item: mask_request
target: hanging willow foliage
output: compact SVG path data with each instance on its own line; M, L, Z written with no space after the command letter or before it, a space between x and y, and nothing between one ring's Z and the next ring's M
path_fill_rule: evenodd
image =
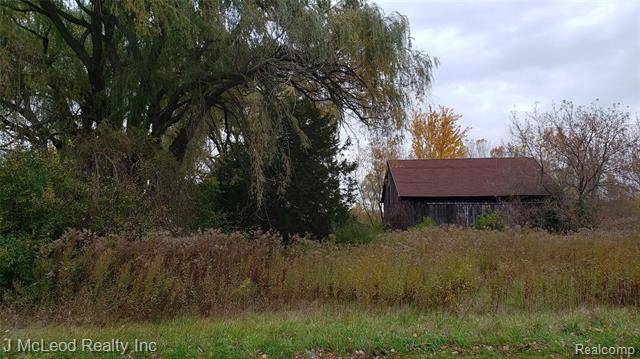
M42 0L0 0L0 131L5 142L26 143L32 146L62 148L85 136L96 136L103 126L126 132L133 128L148 134L148 139L183 163L190 159L190 149L212 143L216 155L222 155L233 144L250 145L253 163L254 190L259 193L263 182L262 165L274 149L278 132L286 122L296 129L292 98L308 99L324 111L336 112L341 119L354 118L371 127L401 126L412 98L421 98L429 86L434 61L426 54L412 50L407 19L398 14L385 15L376 5L354 0L340 2L283 0L269 1L214 0L204 1L87 0L65 1Z

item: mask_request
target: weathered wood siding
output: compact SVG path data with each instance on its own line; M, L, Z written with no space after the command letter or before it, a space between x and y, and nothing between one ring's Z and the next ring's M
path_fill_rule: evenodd
M421 223L426 215L438 224L454 224L464 226L472 226L480 215L493 212L498 212L505 204L497 202L429 202L428 200L414 199L398 199L398 201L391 201L393 206L385 206L384 213L385 224L390 227L396 229L401 229Z
M493 212L497 212L503 204L495 202L430 202L420 199L402 199L402 207L407 209L404 226L411 226L421 222L426 215L438 224L454 224L464 226L472 226L480 215Z
M528 207L537 206L537 199L526 199L520 203L518 198L513 201L490 197L480 198L403 198L399 197L396 187L393 181L393 177L388 175L385 181L382 201L384 206L383 221L385 225L393 229L403 229L421 223L426 215L438 224L452 224L464 226L472 226L480 215L488 213L508 213L521 210Z

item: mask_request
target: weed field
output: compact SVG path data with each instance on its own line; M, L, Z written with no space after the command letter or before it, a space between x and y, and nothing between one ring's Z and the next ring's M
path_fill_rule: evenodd
M84 232L70 232L44 250L38 262L38 278L33 286L16 290L13 297L5 296L5 312L20 316L24 314L49 321L85 321L89 323L106 323L124 320L170 319L177 316L210 315L231 310L272 310L315 303L390 306L409 306L424 310L437 310L460 314L475 313L481 314L520 311L564 310L588 306L639 306L640 302L640 238L637 232L587 232L563 236L528 230L491 231L428 229L424 230L381 234L373 243L351 246L301 240L289 246L281 246L279 237L267 234L227 235L211 232L184 238L156 235L134 240L117 237L96 237Z

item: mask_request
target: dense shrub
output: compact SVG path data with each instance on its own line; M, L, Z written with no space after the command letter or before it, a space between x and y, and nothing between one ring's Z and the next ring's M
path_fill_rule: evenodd
M172 155L160 148L157 143L146 138L145 134L132 130L125 132L101 126L98 137L80 138L73 145L65 149L64 155L80 168L84 181L88 183L87 190L88 199L86 218L83 228L89 228L104 234L111 232L124 233L139 233L151 230L168 230L176 232L185 227L186 219L192 215L191 198L183 170Z
M29 149L8 151L0 161L0 233L28 234L40 238L54 239L59 237L66 228L85 228L104 234L111 232L142 232L152 229L178 230L184 227L185 221L192 211L191 200L184 175L177 166L176 161L153 144L145 142L133 133L103 129L100 136L95 138L81 138L63 151L40 151Z
M16 284L30 284L33 280L33 270L35 262L42 240L37 238L33 239L24 235L0 234L0 303L4 294Z
M0 296L17 285L27 285L33 282L35 259L42 244L46 243L60 236L67 227L81 226L87 209L86 187L72 163L62 159L55 152L23 150L17 150L8 153L0 159Z
M500 230L504 229L504 225L502 221L498 217L496 213L486 213L478 216L475 221L474 228L480 230Z
M219 181L214 177L208 177L203 179L200 183L192 183L190 192L193 202L192 211L191 215L186 218L186 227L190 230L199 230L215 228L224 231L229 231L237 228L233 216L222 208L219 199L226 195L221 191Z
M411 305L426 309L474 312L513 310L562 309L593 305L640 305L640 238L638 233L589 232L562 236L533 231L489 231L480 233L467 230L435 228L429 231L397 232L381 236L368 245L350 246L302 241L286 246L281 245L279 237L267 234L231 235L209 232L183 238L154 233L136 241L117 236L97 237L87 232L72 231L48 246L38 261L35 284L29 288L30 300L12 301L31 313L34 308L42 308L44 316L61 315L75 319L98 320L168 317L184 314L204 314L221 310L297 305L304 305L310 301L359 303L369 305Z
M179 172L173 168L171 159L162 157L147 144L140 144L133 135L110 132L99 139L88 139L63 152L17 149L6 152L0 159L0 258L0 292L12 289L16 285L28 285L33 277L34 260L41 246L61 236L67 228L86 228L98 233L126 233L132 236L153 229L180 229L186 214L184 203L188 198L182 189Z
M28 150L17 150L8 153L0 159L0 234L27 235L37 238L51 239L59 237L67 227L81 225L87 205L85 195L86 187L72 162L63 159L54 152L43 152Z

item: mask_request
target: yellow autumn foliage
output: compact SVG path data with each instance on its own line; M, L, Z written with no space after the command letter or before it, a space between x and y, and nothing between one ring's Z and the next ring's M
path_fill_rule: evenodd
M426 113L417 113L414 117L409 125L409 131L412 136L412 155L418 159L442 159L461 158L465 156L465 150L464 141L468 128L462 128L458 123L462 116L454 112L453 109L441 106L435 111L430 105Z

